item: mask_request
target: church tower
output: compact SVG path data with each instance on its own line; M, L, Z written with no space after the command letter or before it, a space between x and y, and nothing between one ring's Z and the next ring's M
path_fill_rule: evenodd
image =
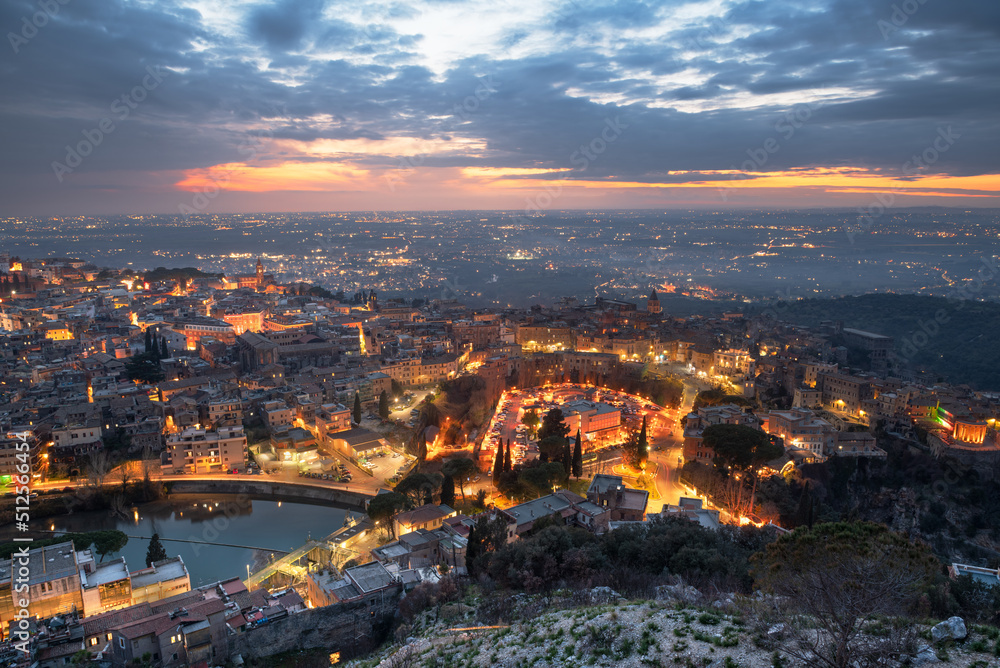
M661 314L661 306L655 289L653 289L647 301L647 312L654 314Z
M256 286L259 291L263 287L264 279L264 270L263 265L259 257L256 264Z

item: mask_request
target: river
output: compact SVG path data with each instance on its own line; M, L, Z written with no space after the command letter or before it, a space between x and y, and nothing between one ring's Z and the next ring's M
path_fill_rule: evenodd
M107 511L85 512L39 520L46 530L61 532L78 532L117 529L130 536L128 544L121 552L106 556L105 560L124 556L130 572L145 567L145 557L151 533L158 533L169 557L181 555L188 570L193 588L232 577L246 578L248 566L266 562L272 550L292 551L310 538L323 538L343 526L348 511L324 506L261 500L238 500L235 496L173 495L168 499L141 505L135 508L129 519L116 517ZM181 539L248 547L233 547L176 542L166 539ZM283 553L275 552L274 557L279 558Z

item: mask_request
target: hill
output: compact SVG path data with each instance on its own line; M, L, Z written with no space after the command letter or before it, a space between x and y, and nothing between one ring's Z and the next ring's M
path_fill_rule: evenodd
M870 294L861 296L830 299L809 299L792 302L781 302L771 307L782 320L804 326L817 326L823 320L843 321L844 326L895 337L897 355L906 360L916 369L928 371L930 381L942 380L955 384L967 384L979 390L1000 390L1000 348L996 344L996 332L1000 330L1000 304L913 295Z

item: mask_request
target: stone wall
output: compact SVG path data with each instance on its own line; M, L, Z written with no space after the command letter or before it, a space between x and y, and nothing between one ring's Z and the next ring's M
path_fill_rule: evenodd
M340 652L342 660L364 655L379 646L390 631L398 600L398 592L387 592L384 598L376 597L370 605L364 602L340 604L304 611L231 637L229 643L230 657L240 654L244 660L256 659L295 650L323 648L333 652Z

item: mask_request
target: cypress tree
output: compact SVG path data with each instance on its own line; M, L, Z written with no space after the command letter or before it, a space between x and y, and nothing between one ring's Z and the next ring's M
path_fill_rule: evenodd
M572 466L572 452L569 439L565 439L563 451L563 455L561 460L567 477L571 476Z
M421 461L425 461L427 457L427 447L426 434L422 433L421 437L421 441L418 450L418 459Z
M148 326L145 330L144 352L148 354L151 350L152 344L152 335L151 330Z
M505 457L503 469L505 473L509 473L512 471L512 467L511 448L510 439L507 440Z
M505 458L504 457L502 444L498 444L496 450L492 473L494 482L496 481L503 472Z
M167 343L165 337L160 337L160 354L162 359L166 359L170 357Z
M572 471L574 476L578 479L582 476L582 443L581 432L578 428L573 455L572 464Z
M441 504L446 506L453 507L455 502L455 493L454 480L451 475L446 475L442 483L440 499Z
M360 424L361 420L361 412L362 408L361 404L360 395L356 390L353 411L353 418L355 423Z

